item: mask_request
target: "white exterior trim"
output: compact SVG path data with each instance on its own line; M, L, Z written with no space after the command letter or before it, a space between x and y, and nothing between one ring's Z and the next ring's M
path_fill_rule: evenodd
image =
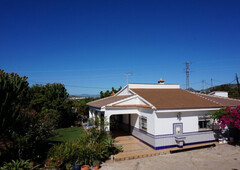
M187 112L202 111L215 111L221 109L219 108L200 108L196 109L172 109L160 110L156 110L155 113L159 113L174 112Z
M131 90L131 88L136 89L180 89L180 85L178 84L128 84L128 86Z
M127 85L124 87L123 87L120 91L115 94L115 96L122 95L129 95L134 94L129 90L129 86ZM124 93L125 90L129 93L125 94ZM122 92L123 94L121 94Z

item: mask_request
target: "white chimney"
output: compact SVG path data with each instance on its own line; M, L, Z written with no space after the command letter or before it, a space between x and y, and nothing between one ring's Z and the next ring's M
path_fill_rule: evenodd
M160 84L164 84L165 81L161 78L162 79L158 80L159 85Z

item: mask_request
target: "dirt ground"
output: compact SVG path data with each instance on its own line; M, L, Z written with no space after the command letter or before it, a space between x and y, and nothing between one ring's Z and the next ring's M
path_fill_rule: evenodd
M101 165L101 170L151 170L177 170L175 169L182 170L240 170L240 146L234 146L227 144L222 145L218 145L215 147L208 148L195 150L176 153L173 154L161 155L150 157L136 159L120 161L116 161L114 162L108 161Z

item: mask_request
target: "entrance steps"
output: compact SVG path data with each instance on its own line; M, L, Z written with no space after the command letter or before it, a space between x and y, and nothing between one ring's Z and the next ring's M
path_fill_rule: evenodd
M198 149L207 147L211 147L216 145L216 142L210 143L199 144L186 146L183 146L183 148L176 148L178 147L173 148L169 148L165 149L155 150L137 139L134 137L130 135L127 135L123 136L123 135L115 138L116 144L117 144L123 147L123 152L114 155L114 161L120 161L125 160L136 159L140 158L149 157L174 153L184 151L195 149Z

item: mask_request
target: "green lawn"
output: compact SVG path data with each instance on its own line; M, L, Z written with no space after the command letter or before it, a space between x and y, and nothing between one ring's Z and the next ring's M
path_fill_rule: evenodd
M56 132L57 133L56 136L50 138L49 141L57 142L61 142L70 141L76 140L83 135L84 131L82 127L68 127L70 128L65 128L57 129Z

